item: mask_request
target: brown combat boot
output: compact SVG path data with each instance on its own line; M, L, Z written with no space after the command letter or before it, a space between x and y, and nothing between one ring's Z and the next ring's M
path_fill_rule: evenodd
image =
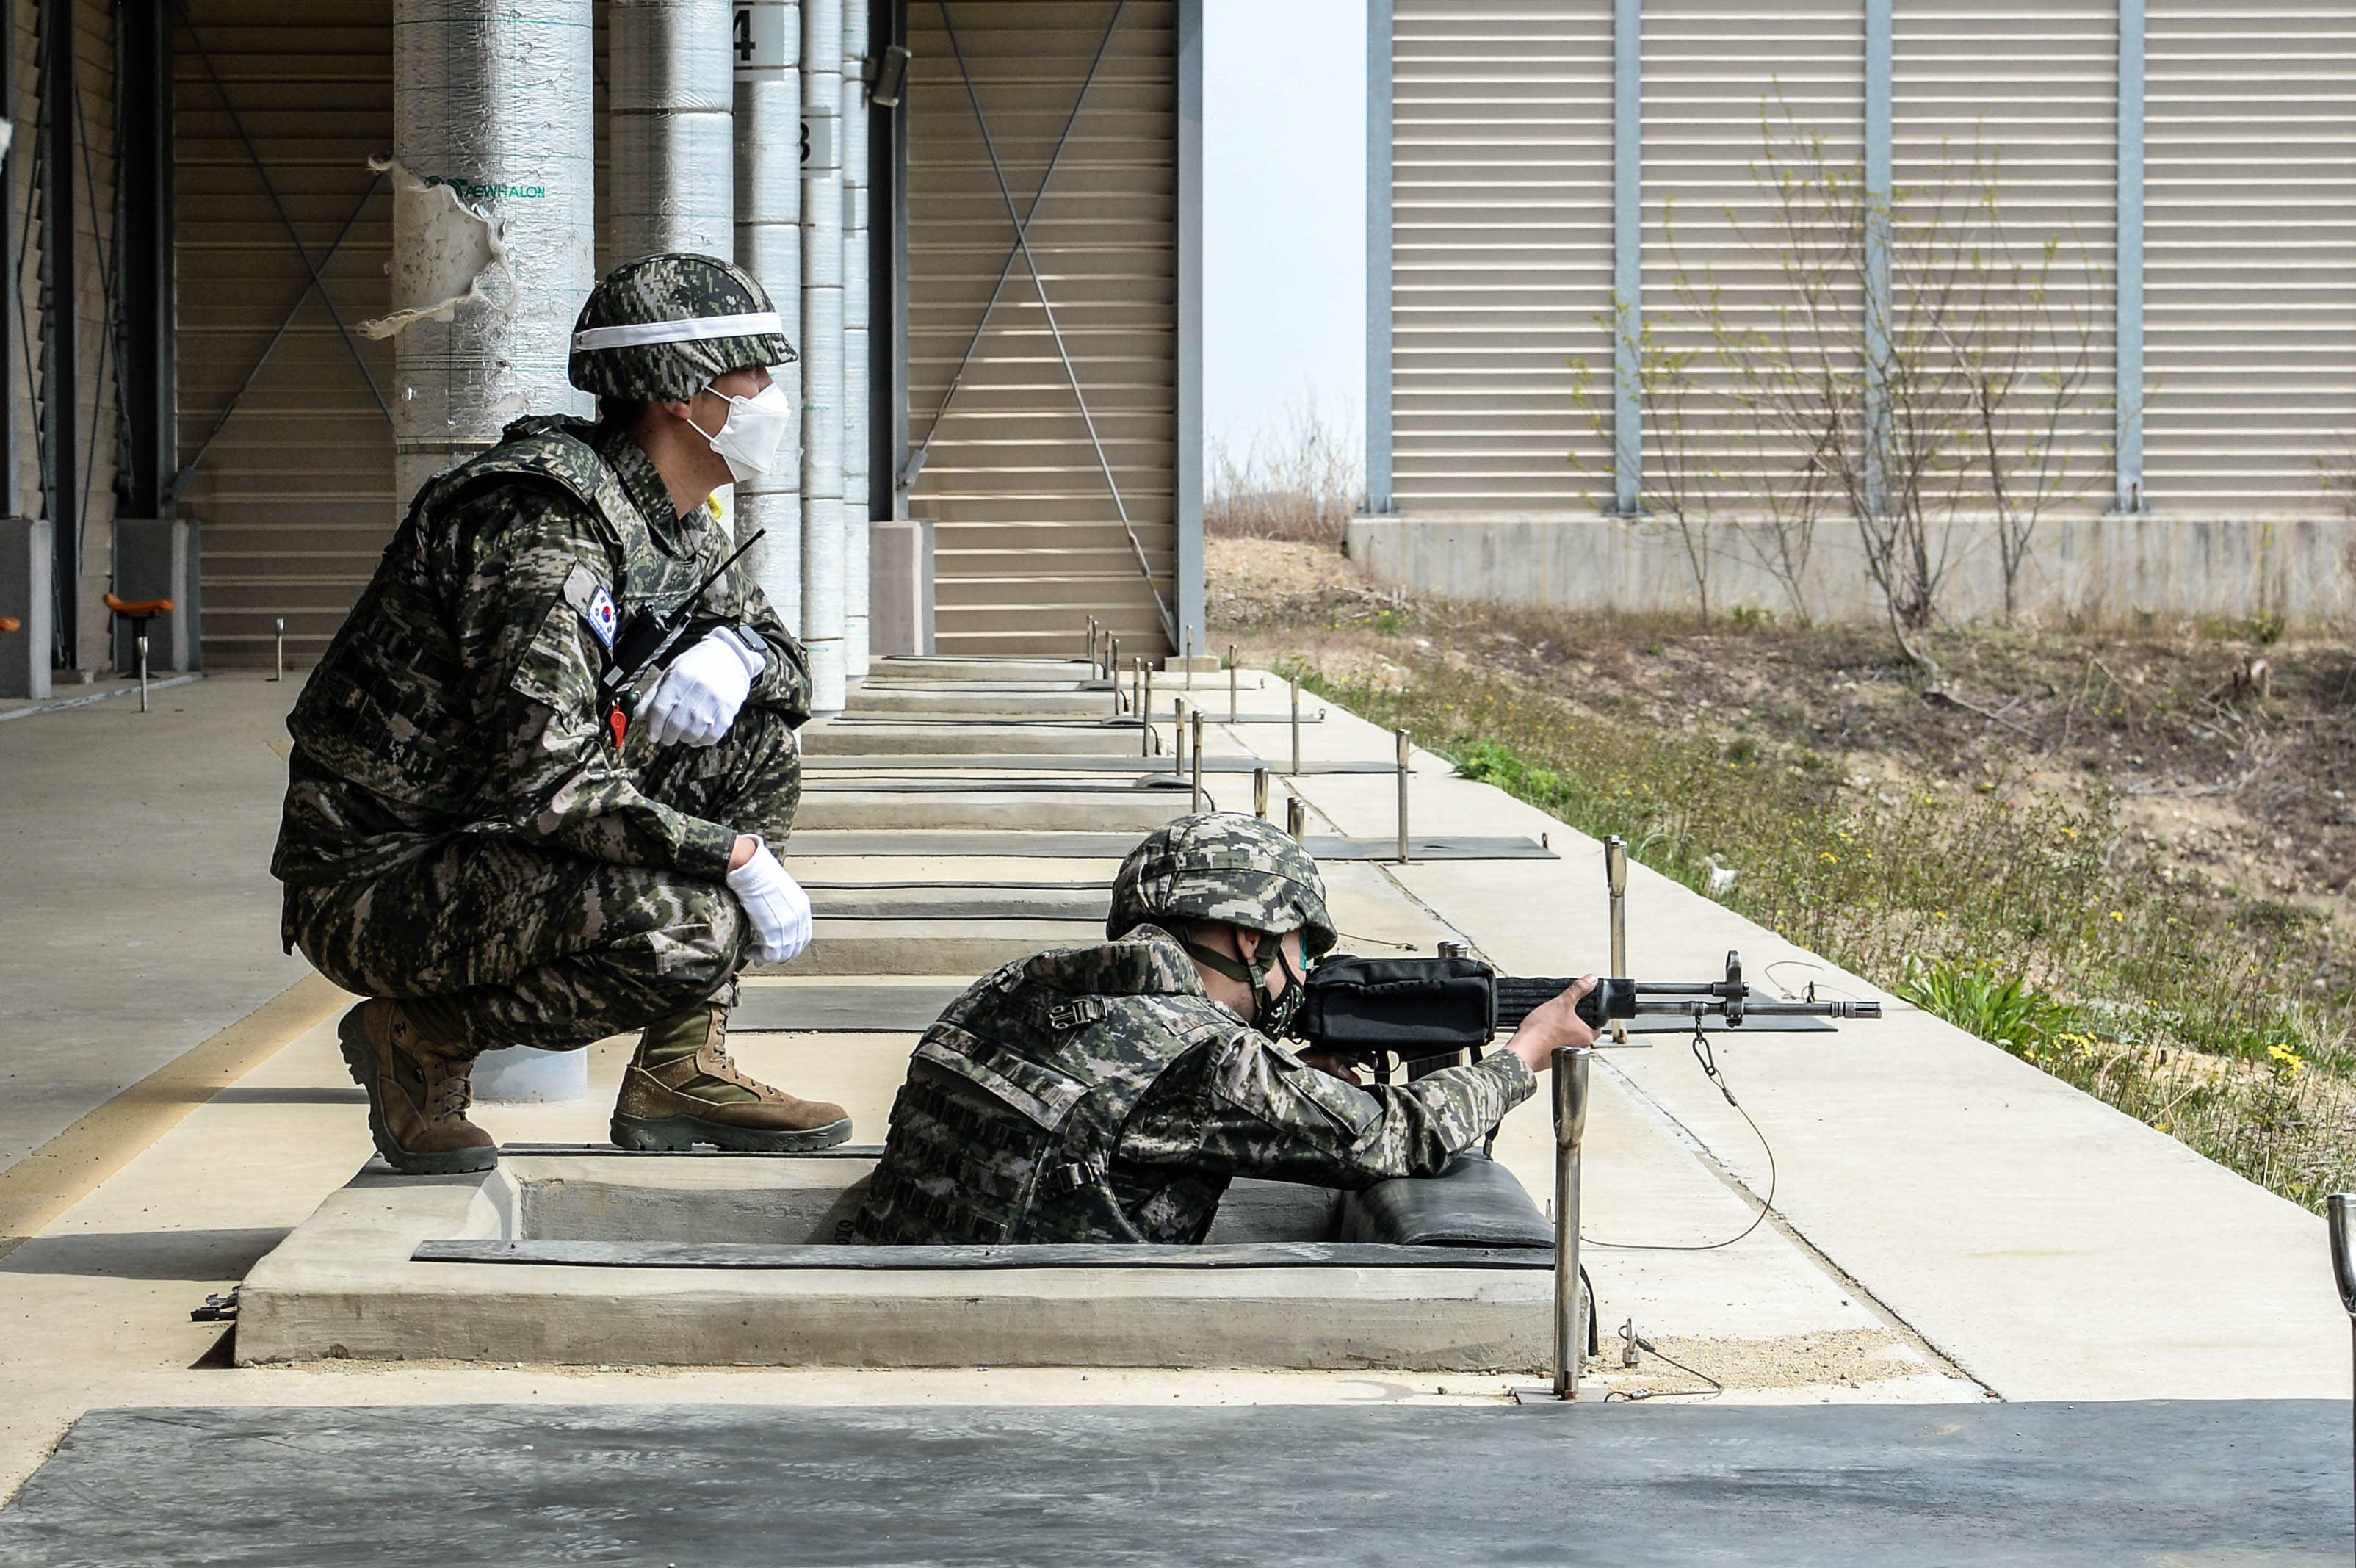
M852 1123L841 1105L804 1101L755 1080L736 1068L725 1048L725 1008L706 1004L647 1027L632 1063L626 1069L611 1126L612 1142L624 1149L682 1151L700 1142L725 1149L756 1152L809 1151L839 1144L850 1136Z
M364 1002L346 1014L337 1027L343 1055L353 1078L369 1094L370 1129L378 1150L397 1173L418 1175L444 1175L489 1170L498 1164L498 1145L490 1133L466 1118L471 1101L470 1070L477 1049L466 1041L432 1038L409 1008L393 999L377 998Z

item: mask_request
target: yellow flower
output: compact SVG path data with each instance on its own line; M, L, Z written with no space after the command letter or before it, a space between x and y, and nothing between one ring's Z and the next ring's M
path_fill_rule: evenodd
M2304 1068L2304 1060L2296 1051L2279 1045L2268 1047L2268 1056L2286 1066L2294 1077Z
M2119 911L2115 910L2111 912L2110 918L2115 921L2123 923L2124 918L2123 913Z
M1820 859L1832 864L1838 864L1837 856L1829 852L1820 852Z

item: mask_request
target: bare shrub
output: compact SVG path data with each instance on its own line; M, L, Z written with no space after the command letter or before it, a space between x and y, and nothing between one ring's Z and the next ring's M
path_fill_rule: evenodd
M1205 534L1214 537L1251 537L1333 543L1344 538L1349 520L1364 508L1365 490L1358 445L1350 430L1326 422L1312 403L1290 413L1282 430L1258 434L1240 462L1223 442L1211 443L1204 517Z

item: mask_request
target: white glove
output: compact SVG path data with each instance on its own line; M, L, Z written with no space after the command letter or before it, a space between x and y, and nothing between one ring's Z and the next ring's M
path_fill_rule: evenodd
M642 715L655 744L707 747L716 743L729 729L764 665L764 659L724 628L710 633L682 653L667 668L648 697Z
M756 940L752 954L760 961L776 963L789 961L804 950L812 940L812 908L806 892L782 865L764 842L756 841L757 848L744 865L727 873L726 881L754 924Z

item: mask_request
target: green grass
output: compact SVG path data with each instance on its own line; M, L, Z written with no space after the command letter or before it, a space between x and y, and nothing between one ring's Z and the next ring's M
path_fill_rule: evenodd
M1852 786L1828 759L1740 730L1714 737L1585 714L1553 697L1435 663L1417 666L1402 690L1328 682L1308 670L1305 683L1386 727L1411 728L1419 744L1449 755L1465 776L1491 782L1591 835L1620 834L1646 865L1705 892L1714 868L1738 873L1718 897L1742 914L2171 1134L2266 1187L2308 1205L2356 1177L2356 1139L2340 1112L2352 1069L2351 997L2304 992L2332 934L2304 909L2238 897L2211 897L2144 874L2127 853L2112 803L1963 789L1933 778Z

